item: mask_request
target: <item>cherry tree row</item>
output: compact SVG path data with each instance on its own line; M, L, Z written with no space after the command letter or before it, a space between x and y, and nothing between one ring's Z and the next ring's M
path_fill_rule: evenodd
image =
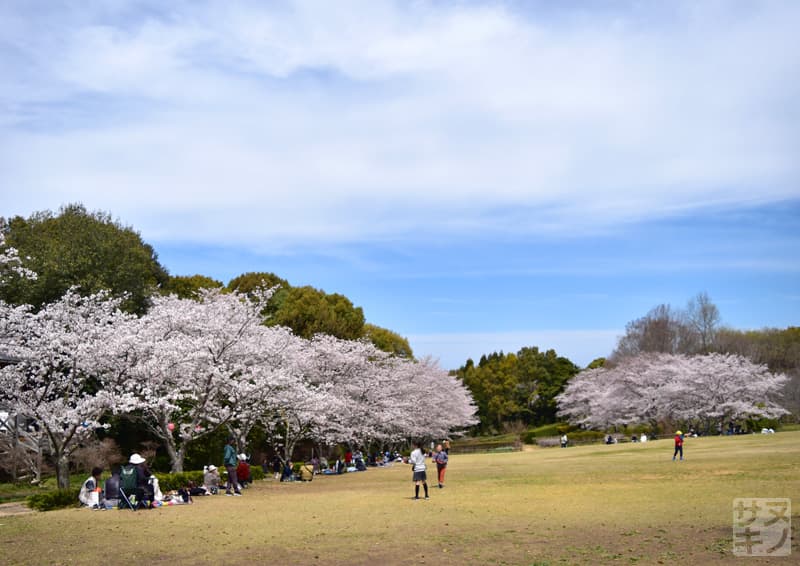
M775 401L788 379L785 375L770 373L766 366L755 364L742 356L723 354L691 356L664 354L654 354L627 358L614 367L584 370L569 381L564 391L556 397L559 407L559 414L575 424L597 429L634 424L646 424L655 425L660 422L676 422L708 430L715 424L746 418L776 418L788 413Z
M430 360L415 361L391 356L366 342L346 341L323 335L305 341L284 328L263 326L261 312L272 291L251 299L239 294L207 289L196 301L172 296L154 296L148 314L138 317L121 312L118 301L103 294L82 297L74 290L35 313L30 307L0 304L0 334L3 349L22 362L0 368L0 401L18 414L34 420L55 459L60 485L68 483L67 465L71 451L111 414L126 415L143 423L165 445L173 471L181 471L188 445L224 427L243 442L257 425L280 438L288 458L297 442L307 438L324 444L390 442L421 436L439 437L475 423L475 407L465 386Z

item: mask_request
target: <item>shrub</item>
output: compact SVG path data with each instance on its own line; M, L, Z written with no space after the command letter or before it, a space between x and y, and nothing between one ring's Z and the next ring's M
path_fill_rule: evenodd
M605 438L606 434L601 431L596 431L589 430L585 431L580 431L568 433L568 439L570 443L575 442L581 442L586 443L590 442L599 441Z
M45 511L62 508L73 507L79 505L78 496L81 488L71 488L69 489L62 489L35 494L28 497L27 502L28 507L40 511Z
M187 485L189 481L193 481L196 485L202 485L204 480L202 471L187 471L189 472L162 474L164 473L153 474L158 478L160 490L164 493L171 491L181 489Z
M499 448L515 450L521 450L522 447L519 436L515 434L507 434L507 435L488 437L480 437L460 439L452 443L451 449L451 453L462 453L485 452L493 451Z
M253 481L262 480L265 478L265 474L263 470L260 466L251 466L251 476Z
M559 436L565 433L569 434L577 428L567 423L553 423L541 426L533 429L530 429L523 433L521 437L523 442L527 444L533 444L537 443L537 438Z

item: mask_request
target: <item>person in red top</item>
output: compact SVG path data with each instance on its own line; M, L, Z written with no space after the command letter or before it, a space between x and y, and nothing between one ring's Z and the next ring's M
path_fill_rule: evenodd
M247 456L243 453L237 456L239 461L238 465L236 469L236 474L238 482L241 487L246 487L246 485L252 482L250 467L249 463L247 461Z
M680 460L683 460L683 434L679 429L676 433L674 440L675 448L672 460L675 460L676 456L680 455Z

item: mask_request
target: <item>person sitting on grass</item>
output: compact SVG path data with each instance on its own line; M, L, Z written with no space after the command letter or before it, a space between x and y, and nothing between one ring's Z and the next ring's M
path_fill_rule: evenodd
M104 488L104 502L106 509L111 509L119 506L120 500L120 496L119 492L120 486L120 472L121 468L119 464L115 464L112 468L110 477L105 481Z
M154 501L154 493L153 484L150 480L152 474L143 457L139 453L135 453L129 458L129 463L135 468L136 484L135 492L136 508L149 508Z
M220 475L217 467L213 465L209 465L204 470L204 483L203 485L208 492L212 495L216 495L219 489Z
M289 482L294 481L293 465L290 460L286 460L283 469L282 474L280 480L282 482Z
M97 509L101 508L101 498L102 490L100 487L100 479L103 469L100 467L93 467L90 477L85 480L82 485L79 494L79 500L81 504L92 509Z

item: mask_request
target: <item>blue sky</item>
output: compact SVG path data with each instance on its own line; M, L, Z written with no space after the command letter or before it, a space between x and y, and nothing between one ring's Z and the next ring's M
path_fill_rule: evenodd
M407 336L417 355L433 355L450 369L487 352L533 346L552 348L581 365L610 353L626 324L662 302L680 308L702 290L719 306L724 324L739 328L783 327L800 324L800 54L796 41L800 2L726 2L98 2L12 2L0 4L0 216L28 215L74 202L108 212L141 233L173 275L206 274L224 282L246 271L273 271L296 285L309 285L347 295L371 321Z

